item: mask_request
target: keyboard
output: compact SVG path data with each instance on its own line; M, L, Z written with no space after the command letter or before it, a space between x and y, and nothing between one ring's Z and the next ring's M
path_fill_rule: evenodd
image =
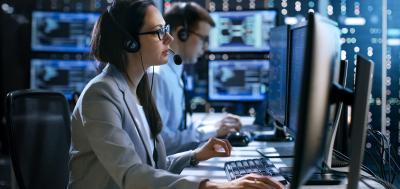
M241 177L247 174L253 173L266 176L270 176L274 178L280 182L284 185L288 183L285 179L279 172L279 171L273 164L269 159L264 158L261 158L257 159L252 159L233 161L226 162L224 166L225 171L228 178L228 180L233 180Z

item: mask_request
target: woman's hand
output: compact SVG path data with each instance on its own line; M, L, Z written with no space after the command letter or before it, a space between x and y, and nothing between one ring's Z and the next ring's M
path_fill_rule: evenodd
M241 129L242 125L241 121L239 116L233 114L229 114L224 117L224 118L217 122L216 122L215 126L218 128L217 131L217 137L223 137L232 132L238 131Z
M284 189L285 187L279 182L268 176L263 176L255 174L248 174L238 179L225 183L214 183L209 181L203 182L200 185L199 189L207 189L211 188L220 189Z
M276 180L272 179L272 177L267 176L263 176L255 174L248 174L238 179L231 181L230 180L230 184L236 186L232 188L236 188L240 189L243 188L249 189L253 188L260 189L284 189L284 187L281 183Z
M202 161L207 160L213 157L226 157L230 156L232 148L231 144L226 140L224 139L210 138L204 145L200 147L195 150L195 159L198 161Z

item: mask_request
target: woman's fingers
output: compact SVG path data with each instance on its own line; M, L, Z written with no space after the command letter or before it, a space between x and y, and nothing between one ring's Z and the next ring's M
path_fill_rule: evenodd
M254 175L253 178L253 180L256 180L264 183L270 186L275 189L283 189L284 187L280 182L276 180L269 176Z
M268 189L270 188L269 185L266 184L261 181L260 181L256 179L254 180L245 180L246 184L245 183L246 188L264 189Z
M212 138L212 144L214 148L214 150L218 153L216 154L220 157L223 157L230 156L231 152L231 148L229 142L228 142L225 140L218 139L214 138ZM223 148L224 152L220 151L219 149L215 149L215 147L219 148Z
M222 139L228 146L230 153L232 150L232 146L230 142L226 139Z

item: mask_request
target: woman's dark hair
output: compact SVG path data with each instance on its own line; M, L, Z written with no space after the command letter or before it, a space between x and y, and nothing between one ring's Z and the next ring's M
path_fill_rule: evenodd
M145 14L148 7L152 5L155 6L153 1L149 0L115 0L109 11L102 14L96 23L93 30L92 35L91 47L92 53L96 60L100 62L98 69L100 71L104 68L107 63L114 65L118 70L124 74L127 74L127 67L128 63L127 56L127 51L124 50L124 43L131 37L138 40L138 34L144 23ZM136 92L139 100L142 105L153 137L154 138L161 132L162 124L161 119L154 102L149 86L148 78L145 73L138 85ZM131 36L127 36L127 31Z

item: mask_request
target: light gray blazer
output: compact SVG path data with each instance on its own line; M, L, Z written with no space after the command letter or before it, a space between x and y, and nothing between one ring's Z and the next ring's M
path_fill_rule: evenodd
M90 81L83 91L77 103L72 115L71 125L72 137L70 155L70 179L68 188L74 189L93 188L99 189L136 188L144 189L151 188L180 188L184 189L197 188L202 180L178 175L189 164L193 151L185 152L166 157L165 148L162 137L157 136L156 148L158 153L158 160L157 164L160 169L156 169L149 159L153 157L147 140L142 140L141 137L148 137L142 125L135 125L134 119L138 118L139 114L133 94L130 91L127 82L126 77L113 66L109 64L103 71L103 72ZM137 119L135 123L140 123Z

